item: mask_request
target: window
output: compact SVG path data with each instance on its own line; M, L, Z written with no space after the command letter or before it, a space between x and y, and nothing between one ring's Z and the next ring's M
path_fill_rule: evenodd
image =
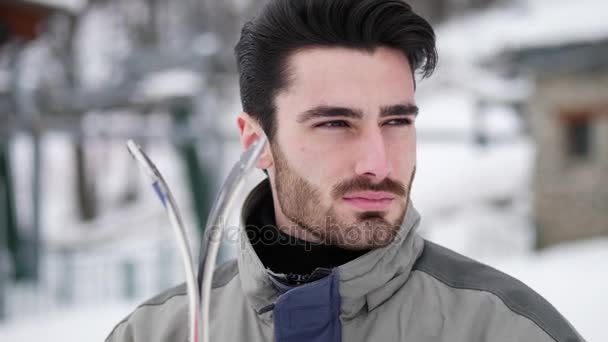
M592 116L587 112L573 114L571 113L563 116L564 120L566 137L565 135L566 151L567 155L572 158L583 159L590 158L592 151Z

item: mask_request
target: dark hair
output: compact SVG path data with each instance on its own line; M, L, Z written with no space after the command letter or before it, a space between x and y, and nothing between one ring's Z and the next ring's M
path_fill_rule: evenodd
M286 62L291 53L301 48L319 46L334 46L351 48L373 52L376 47L385 46L399 49L406 55L413 71L421 71L423 78L431 75L437 63L437 56L434 31L427 21L413 12L409 4L399 0L270 0L261 10L256 17L243 26L240 39L235 48L235 54L239 75L240 93L243 110L257 119L271 141L276 132L275 121L273 117L276 110L274 100L279 91L287 86L288 79Z

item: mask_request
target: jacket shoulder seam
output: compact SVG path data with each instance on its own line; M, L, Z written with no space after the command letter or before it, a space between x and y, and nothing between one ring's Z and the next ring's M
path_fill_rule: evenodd
M483 288L469 284L465 284L459 285L450 283L447 279L443 279L440 275L433 273L432 270L423 267L419 267L413 271L418 271L426 274L439 281L449 287L455 289L466 290L470 290L488 293L499 299L505 306L508 309L512 312L531 321L550 337L553 341L559 342L559 340L543 327L546 324L542 318L533 313L524 313L516 308L517 305L511 302L506 295L499 290Z
M120 326L129 321L132 316L144 307L157 306L162 306L170 300L177 297L187 296L187 292L185 283L183 283L171 289L170 289L151 299L139 305L128 315L122 320L116 324L108 336L105 341L109 341L109 339ZM231 260L219 266L214 273L214 280L212 285L212 289L220 288L225 286L233 280L238 272L238 267L236 267L236 261ZM220 273L225 277L221 279L216 278ZM162 298L162 301L154 301L158 298ZM161 297L166 296L165 299Z
M129 321L130 318L141 309L144 307L155 306L159 306L163 305L170 300L174 298L187 295L187 293L183 292L177 292L165 298L160 302L151 302L152 300L146 302L139 305L128 315L122 320L114 326L114 327L106 339L107 342L109 339L120 326Z
M425 240L423 252L416 262L413 269L424 273L452 288L474 290L489 293L498 298L510 311L531 321L553 340L557 342L570 341L580 341L581 337L564 317L544 298L521 281L491 267L466 257L432 242Z

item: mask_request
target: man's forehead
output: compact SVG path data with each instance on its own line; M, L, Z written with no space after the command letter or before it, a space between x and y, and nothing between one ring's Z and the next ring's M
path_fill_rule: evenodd
M320 106L353 108L366 112L373 111L379 113L381 107L399 105L415 105L412 73L406 57L398 50L380 47L372 52L347 48L331 47L316 47L297 51L291 55L287 61L287 70L288 84L277 96L276 101L278 112L282 112L287 108L290 113L307 110L311 108Z
M329 72L335 74L342 72L346 72L350 74L355 71L357 66L367 66L378 71L385 71L406 73L410 76L412 73L408 59L402 51L388 47L380 46L371 50L340 47L310 47L299 49L289 54L286 60L286 69L292 80L314 72L321 73L325 75Z

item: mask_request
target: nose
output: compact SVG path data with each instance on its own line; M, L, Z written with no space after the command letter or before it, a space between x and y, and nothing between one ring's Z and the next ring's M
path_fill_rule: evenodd
M371 130L361 139L359 149L360 152L356 164L355 169L356 175L367 177L374 183L379 183L391 174L392 170L392 167L388 157L386 148L382 133L379 127Z

